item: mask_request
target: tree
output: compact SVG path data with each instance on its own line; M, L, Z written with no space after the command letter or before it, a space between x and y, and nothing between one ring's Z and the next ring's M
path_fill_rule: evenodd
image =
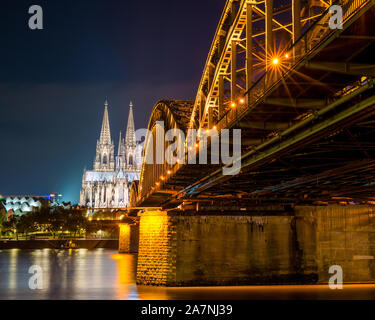
M50 215L51 209L47 206L41 206L37 211L33 212L33 218L35 222L38 226L38 229L41 231L50 231Z
M59 207L50 211L49 220L49 228L50 230L53 234L53 238L55 238L55 234L61 230L64 226L66 211L67 210L60 207Z
M86 228L87 220L85 216L85 214L83 210L70 209L66 209L67 214L65 218L65 226L64 224L65 229L69 231L74 234L75 237L78 231L79 234L80 230Z
M35 222L34 216L35 215L31 212L24 215L20 216L16 224L16 228L17 232L22 233L27 235L30 232L36 231L37 230L37 226Z
M3 224L6 220L6 214L4 210L4 213L1 209L0 211L0 229L4 228L3 227Z
M8 220L8 221L3 222L3 228L6 230L14 232L14 229L16 234L16 238L18 241L18 236L17 227L18 219L19 219L16 215L12 215Z

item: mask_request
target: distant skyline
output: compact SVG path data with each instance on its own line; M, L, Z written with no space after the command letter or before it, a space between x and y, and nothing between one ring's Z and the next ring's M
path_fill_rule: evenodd
M62 193L65 201L78 202L83 168L91 166L95 155L96 141L99 137L105 99L108 100L112 139L117 145L119 132L125 130L130 100L134 105L134 114L136 129L146 127L154 104L161 99L194 99L204 65L224 5L226 0L157 1L73 0L47 0L34 2L43 8L44 30L29 30L28 23L30 2L21 0L2 0L0 6L5 13L0 21L0 34L4 45L0 53L1 68L0 77L0 105L2 115L0 119L1 155L0 194L30 195L44 195L54 192Z

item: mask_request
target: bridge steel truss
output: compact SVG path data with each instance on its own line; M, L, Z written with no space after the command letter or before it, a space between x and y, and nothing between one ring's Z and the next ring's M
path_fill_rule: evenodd
M303 31L313 24L328 9L330 1L308 1L306 6L301 6L301 1L297 0L280 2L272 0L262 1L251 0L243 1L227 1L210 50L199 86L190 123L190 128L198 128L209 129L215 126L220 129L227 127L229 122L239 115L242 111L248 109L255 100L258 92L251 95L245 94L253 88L254 83L262 77L265 85L271 85L273 78L281 73L273 65L281 63L281 68L285 67L305 54L299 47L289 52L288 47L299 39ZM318 40L322 33L320 29L326 27L323 25L309 34L307 41L310 47ZM284 4L277 8L273 7L276 2ZM268 77L264 77L267 71L269 71ZM263 92L265 87L260 88Z
M139 186L133 190L132 205L144 205L173 207L188 203L232 204L238 206L256 203L260 201L293 203L298 202L330 201L334 199L350 199L353 194L356 199L369 201L375 197L371 190L374 171L373 154L375 147L371 142L375 97L372 78L375 74L375 66L370 62L375 53L375 13L373 0L304 1L294 0L277 1L227 0L202 75L195 101L191 102L162 101L155 106L149 125L149 130L154 130L157 119L165 119L170 128L216 130L238 128L242 130L242 169L240 175L223 177L221 165L143 165ZM328 10L331 4L339 4L343 9L344 15L343 28L331 30L328 26L330 16ZM355 170L362 173L353 178ZM146 146L144 156L149 151Z

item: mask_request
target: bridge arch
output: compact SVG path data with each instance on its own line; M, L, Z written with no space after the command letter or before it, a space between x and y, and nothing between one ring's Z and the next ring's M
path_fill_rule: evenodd
M170 100L161 100L155 104L147 128L148 132L145 141L142 157L143 161L140 176L139 184L132 184L130 194L130 205L135 206L150 193L154 192L162 186L164 178L167 174L171 174L179 168L180 164L172 165L166 163L158 164L156 162L156 130L162 120L164 124L164 132L173 129L177 129L181 130L186 134L188 128L192 110L194 105L194 101ZM148 159L153 159L153 164L149 163ZM164 147L167 148L169 144L165 143Z
M130 187L129 196L129 207L135 207L137 203L138 191L139 181L135 180L134 180L131 185Z

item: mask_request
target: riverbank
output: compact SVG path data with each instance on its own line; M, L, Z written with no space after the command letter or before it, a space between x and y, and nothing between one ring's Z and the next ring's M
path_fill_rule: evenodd
M44 249L48 248L52 249L71 248L80 249L78 248L87 249L103 248L108 249L118 249L118 240L110 239L88 239L66 240L54 240L45 239L41 240L0 240L0 249Z

